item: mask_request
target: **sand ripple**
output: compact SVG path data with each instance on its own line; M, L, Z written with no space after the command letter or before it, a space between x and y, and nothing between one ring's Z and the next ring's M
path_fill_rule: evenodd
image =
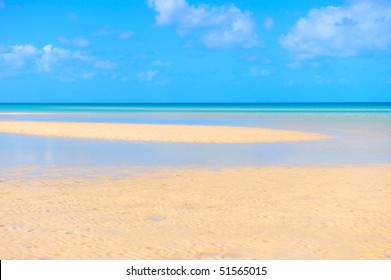
M224 169L217 171L201 169L177 169L132 175L126 178L98 178L69 178L63 179L37 177L31 180L8 180L0 182L0 259L7 259L391 259L391 165L365 167L291 167L239 168Z

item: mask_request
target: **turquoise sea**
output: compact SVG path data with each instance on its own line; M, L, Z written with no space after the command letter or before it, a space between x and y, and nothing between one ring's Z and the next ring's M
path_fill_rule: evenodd
M15 120L132 123L222 125L264 127L326 133L333 138L318 141L289 143L224 144L157 143L151 142L133 142L59 138L4 134L0 133L0 176L11 168L35 166L72 168L93 167L109 167L123 169L139 166L150 167L205 167L216 168L236 166L299 165L357 165L391 163L391 103L289 103L285 104L0 104L0 120Z
M161 112L165 113L184 112L201 113L203 112L208 113L217 112L232 113L236 112L245 113L264 113L268 112L283 113L344 113L391 113L391 102L374 102L372 103L65 103L4 103L0 103L0 112L31 112L74 113L135 113L139 112L154 113Z

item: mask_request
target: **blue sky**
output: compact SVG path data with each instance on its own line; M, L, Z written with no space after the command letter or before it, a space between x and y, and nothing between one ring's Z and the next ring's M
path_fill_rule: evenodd
M111 1L93 0L76 1L70 0L54 1L44 0L0 0L0 102L320 102L391 101L391 1L371 0L338 1L332 0L305 1L265 0L252 1L236 0L115 0Z

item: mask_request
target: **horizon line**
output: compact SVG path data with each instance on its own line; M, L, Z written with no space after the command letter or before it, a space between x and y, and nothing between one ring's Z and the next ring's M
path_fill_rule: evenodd
M353 102L343 101L341 102L0 102L0 105L254 105L273 104L277 105L296 104L391 104L391 101L355 101Z

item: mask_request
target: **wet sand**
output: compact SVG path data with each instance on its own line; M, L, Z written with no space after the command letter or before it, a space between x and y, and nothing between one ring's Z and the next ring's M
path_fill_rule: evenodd
M93 178L71 177L62 178L4 179L0 180L0 259L7 259L391 259L391 165L374 166L320 167L262 167L230 168L218 170L196 169L177 169L149 171L143 174L134 174L121 178L97 175Z
M288 142L317 140L329 138L329 136L322 134L310 132L304 132L253 127L212 126L198 125L173 125L151 124L102 123L70 122L47 122L25 121L0 121L0 133L7 133L31 135L42 136L96 139L135 141L183 142L192 143L246 143L269 142Z

